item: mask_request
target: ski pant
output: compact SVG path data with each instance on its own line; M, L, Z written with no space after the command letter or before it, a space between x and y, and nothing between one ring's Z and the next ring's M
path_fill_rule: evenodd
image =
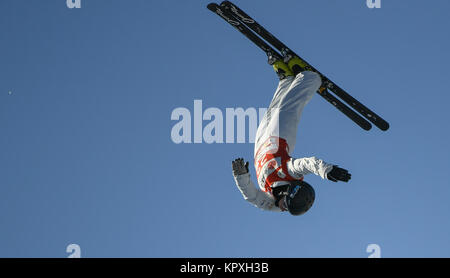
M308 71L304 71L296 76L290 76L280 81L269 107L258 127L255 140L255 155L260 146L271 136L278 137L285 139L289 147L289 154L293 151L296 143L296 138L299 122L304 108L321 85L321 77L316 73Z

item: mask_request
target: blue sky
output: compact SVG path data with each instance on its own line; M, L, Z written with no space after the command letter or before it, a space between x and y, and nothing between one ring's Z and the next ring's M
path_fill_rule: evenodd
M193 111L194 99L202 99L204 108L267 107L276 87L277 78L266 63L264 54L222 20L206 9L208 1L82 0L82 9L68 9L63 0L32 1L20 0L2 0L0 8L0 257L67 257L66 247L73 243L80 245L82 257L367 257L366 246L378 243L383 257L450 257L450 227L449 136L447 106L450 101L447 86L450 71L449 2L444 0L382 0L382 9L368 9L364 0L343 1L321 0L240 1L236 3L322 72L390 122L392 128L387 132L362 130L317 95L306 108L301 121L294 156L315 156L349 169L353 178L348 184L326 182L315 176L305 179L316 188L316 202L310 212L300 217L261 211L243 200L231 176L231 160L237 157L253 158L253 144L174 144L171 139L172 111L181 106Z

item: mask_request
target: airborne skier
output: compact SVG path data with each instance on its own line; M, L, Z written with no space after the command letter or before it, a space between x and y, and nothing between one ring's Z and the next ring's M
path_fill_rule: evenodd
M308 71L299 72L296 76L293 72L299 65L300 61L296 56L286 63L282 60L276 61L273 66L280 79L278 86L269 107L258 128L256 135L254 153L254 164L256 171L258 184L261 190L257 189L251 180L248 168L249 163L240 158L232 162L233 175L237 186L245 199L257 207L265 210L278 211L288 211L293 215L300 215L306 212L313 204L315 197L314 189L303 180L303 176L311 173L335 182L340 181L347 182L351 177L348 171L313 157L296 159L291 157L296 141L297 129L303 109L321 85L321 77L316 73Z
M258 184L261 190L257 189L251 180L248 167L249 163L240 158L233 161L232 166L235 182L245 199L257 207L267 210L276 211L288 211L293 215L300 215L309 210L315 199L314 188L303 180L305 174L315 174L327 180L348 182L352 177L347 170L313 157L296 159L291 157L296 141L297 128L304 108L316 92L355 123L365 130L370 130L372 126L368 120L384 131L389 130L389 123L358 101L296 54L248 15L234 4L225 0L220 6L214 3L208 4L208 9L221 17L266 53L280 80L269 107L257 130L254 151L254 164L256 171ZM281 52L280 54L255 34L262 37ZM353 110L339 100L336 96L347 103ZM336 95L331 94L328 90L333 91Z

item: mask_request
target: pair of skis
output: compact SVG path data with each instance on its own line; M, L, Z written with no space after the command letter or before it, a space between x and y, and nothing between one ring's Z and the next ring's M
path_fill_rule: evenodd
M364 105L350 95L303 59L284 44L237 6L229 1L224 1L219 5L215 3L210 3L207 8L218 15L238 30L266 53L270 61L274 61L295 56L299 57L302 62L301 66L303 70L313 71L319 74L322 79L322 85L317 93L352 120L358 125L365 130L370 130L372 127L371 122L380 129L384 131L389 130L389 124L383 119ZM348 106L338 99L337 96L349 105ZM336 96L330 93L329 90L333 92ZM274 46L278 51L274 50Z

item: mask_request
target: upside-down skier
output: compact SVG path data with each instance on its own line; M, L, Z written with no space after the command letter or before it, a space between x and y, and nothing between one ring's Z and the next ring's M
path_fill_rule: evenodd
M302 62L299 58L294 56L272 62L268 61L273 67L280 79L278 86L268 109L257 130L254 149L254 162L259 190L252 182L248 167L249 163L240 157L232 162L233 175L237 186L245 199L256 207L266 210L281 212L288 211L293 215L301 215L309 210L315 199L314 188L303 180L305 175L313 174L334 182L340 181L347 182L351 179L351 175L344 169L314 157L296 158L290 157L295 147L298 126L303 109L311 99L322 83L320 75L310 71L300 71Z
M260 208L273 211L288 211L293 215L301 215L309 210L315 199L314 188L303 180L304 176L311 173L334 182L342 181L347 182L352 178L347 170L313 157L296 159L291 156L295 146L298 125L304 108L316 92L350 119L366 131L370 130L373 124L383 131L388 131L389 123L353 97L295 53L241 9L229 1L223 1L220 5L213 3L208 4L207 8L222 18L266 53L269 58L269 64L273 66L280 79L278 86L269 107L260 124L256 134L254 150L254 163L258 183L260 190L256 188L251 180L248 167L249 163L240 158L232 162L233 173L237 186L246 200ZM335 95L331 94L328 90L332 91Z

